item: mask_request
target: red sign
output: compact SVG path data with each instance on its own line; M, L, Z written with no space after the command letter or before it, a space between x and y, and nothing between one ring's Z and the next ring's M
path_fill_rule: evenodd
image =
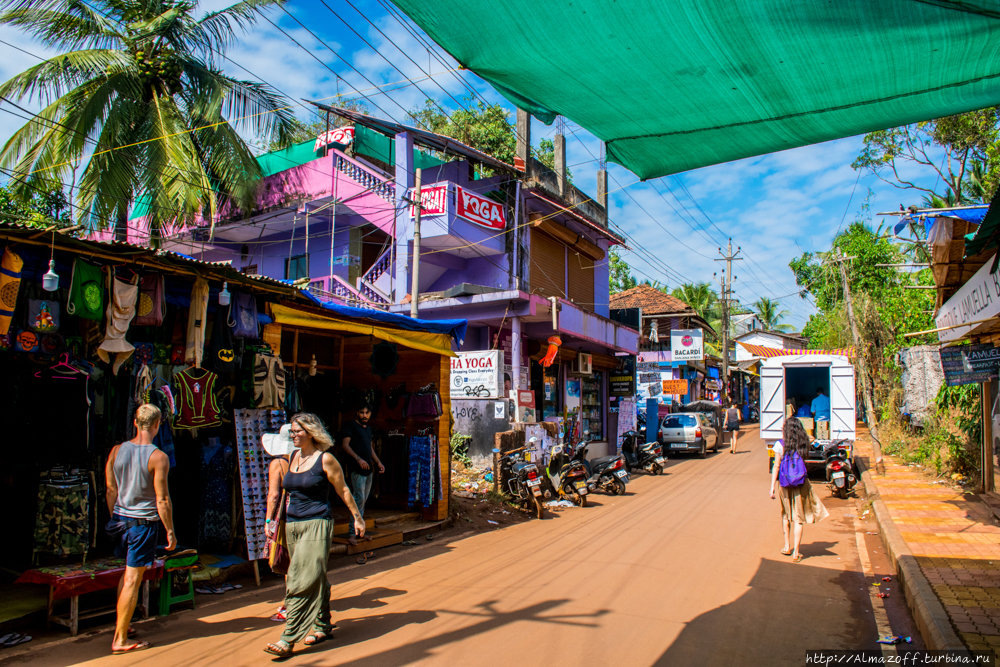
M518 398L518 403L521 408L535 408L535 395L534 391L526 390L519 390L517 394Z
M348 145L353 142L355 131L353 127L342 127L325 132L320 134L316 141L314 150L318 151L322 148L331 144Z
M492 229L503 230L506 226L506 219L503 205L491 199L466 190L456 184L457 196L457 216L476 224Z
M422 187L421 190L422 216L428 216L441 215L445 213L446 198L448 191L448 183ZM410 210L410 216L415 217L415 208L411 203ZM415 189L412 189L409 193L411 200L414 199Z

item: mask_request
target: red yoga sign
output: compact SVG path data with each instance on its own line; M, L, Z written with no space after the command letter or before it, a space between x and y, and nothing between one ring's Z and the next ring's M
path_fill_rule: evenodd
M457 216L475 224L492 229L503 230L506 226L506 219L503 205L491 199L466 190L460 186L456 186L457 194Z
M448 189L447 183L438 185L426 186L421 187L422 216L432 216L445 214L446 200ZM415 199L416 188L409 190L411 201ZM410 210L410 217L415 217L415 206L411 203Z

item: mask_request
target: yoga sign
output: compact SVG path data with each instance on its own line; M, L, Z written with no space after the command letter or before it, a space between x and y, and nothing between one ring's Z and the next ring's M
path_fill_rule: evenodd
M487 197L482 196L456 185L457 197L457 216L475 224L492 229L501 230L506 229L506 219L503 205Z

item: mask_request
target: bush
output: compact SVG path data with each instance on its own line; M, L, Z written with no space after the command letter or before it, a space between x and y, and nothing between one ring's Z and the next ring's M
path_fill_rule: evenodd
M469 454L469 447L472 437L463 435L458 433L453 433L450 439L450 444L453 460L459 461L468 468L472 463Z

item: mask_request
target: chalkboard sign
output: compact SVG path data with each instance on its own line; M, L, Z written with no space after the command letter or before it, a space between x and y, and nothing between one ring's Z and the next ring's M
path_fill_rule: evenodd
M991 345L961 345L963 346L945 347L940 348L940 356L947 386L954 386L984 382L1000 378L1000 348L996 348Z

